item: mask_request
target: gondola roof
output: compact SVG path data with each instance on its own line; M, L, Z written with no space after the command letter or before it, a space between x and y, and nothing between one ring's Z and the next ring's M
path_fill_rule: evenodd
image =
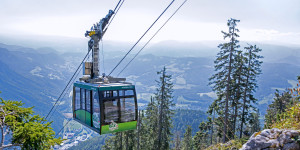
M99 89L100 91L117 90L121 90L132 89L136 87L130 83L125 82L123 83L101 83L97 84L81 82L78 81L74 83L74 86L77 87L86 89L91 90L97 90Z

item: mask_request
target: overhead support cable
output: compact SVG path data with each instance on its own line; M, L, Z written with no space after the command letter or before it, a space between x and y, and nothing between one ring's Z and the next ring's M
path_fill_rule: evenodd
M47 120L51 120L51 118L58 108L58 105L59 107L61 103L63 98L68 94L68 91L70 91L72 86L70 84L69 87L67 91L66 91L64 95L60 100L57 105L57 108L56 106L52 114L48 116L50 117L48 117L49 119ZM76 76L75 77L72 82L73 83L74 83L80 72L77 72ZM83 65L81 68L82 70Z
M110 25L112 21L113 21L119 10L122 6L125 0L124 0L120 0L116 7L115 7L114 11L115 13L110 22L109 22L107 26L103 31L106 31ZM120 3L121 1L122 1L121 5ZM120 6L118 5L120 4ZM118 8L118 6L119 6L119 7Z
M160 31L169 21L178 11L186 2L188 0L185 0L176 10L167 20L157 31L144 45L138 52L126 65L118 74L117 77L125 70L128 66L137 56L149 43Z
M67 124L73 119L68 120L68 122L58 131L60 132L57 132L54 138L56 138L59 134L65 127L65 126L69 125Z
M114 13L116 11L119 5L122 0L119 0L119 1L114 10ZM123 2L122 3L125 1L123 0ZM121 5L122 5L122 4L121 4Z
M167 7L160 15L152 24L146 31L138 40L125 55L112 70L109 74L108 76L110 76L114 71L127 56L134 48L147 33L154 25L161 17L168 9L173 3L175 0L172 0L172 1Z
M61 98L61 97L66 90L69 85L78 71L81 66L89 54L90 51L88 51L88 52L85 56L83 60L81 61L80 65L79 65L69 81L68 82L64 89L61 93L60 95L53 106L52 107L51 109L45 118L46 120L54 108L57 104L58 102Z

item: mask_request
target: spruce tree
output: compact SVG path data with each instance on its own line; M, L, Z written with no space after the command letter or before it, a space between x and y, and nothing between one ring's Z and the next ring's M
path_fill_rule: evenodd
M209 133L210 129L207 123L205 122L201 122L199 126L199 130L193 138L193 146L195 150L202 149L206 149L204 148L208 147L210 139L209 136L210 136Z
M264 128L269 128L276 122L277 122L280 117L280 115L286 111L286 107L287 108L291 107L294 103L294 101L290 92L288 91L283 91L281 94L278 89L277 91L276 89L274 101L268 106L267 112L265 115L265 124Z
M240 20L233 19L232 18L228 20L227 25L230 31L226 32L222 31L223 35L224 35L224 39L229 39L229 42L225 43L219 45L220 51L217 55L217 57L215 61L214 60L215 66L215 70L217 73L215 74L209 79L210 81L209 85L212 85L213 89L213 91L217 93L218 97L217 103L223 111L216 111L219 112L218 116L221 116L223 121L223 142L225 143L228 139L229 134L228 129L230 127L228 119L229 115L229 104L233 103L233 98L234 92L232 91L234 86L232 81L233 71L233 66L239 47L240 47L239 42L237 39L240 36L237 34L239 31L236 26L239 21ZM222 112L222 114L219 113Z
M155 142L156 148L156 149L160 150L161 149L169 149L169 141L170 143L172 132L171 134L172 122L172 117L174 114L174 110L170 109L175 106L175 105L172 99L174 97L172 96L173 90L173 84L171 81L171 75L167 75L165 66L160 72L157 72L158 75L161 75L158 81L157 80L158 88L156 89L155 98L156 102L157 100L159 116L158 121L158 127L157 138Z
M250 124L249 129L250 127L250 135L251 135L255 132L257 132L261 130L259 116L259 111L257 110L256 112L252 112L250 115L249 126Z
M192 134L192 130L191 126L187 126L186 133L185 131L183 142L182 150L192 150L193 148L193 141Z
M263 51L255 45L248 45L250 46L243 48L247 51L244 54L246 63L247 65L247 69L245 73L245 79L243 95L243 101L241 119L240 134L240 138L242 138L243 130L243 126L249 119L249 115L251 114L247 113L251 111L256 111L256 108L254 108L255 103L256 105L257 100L253 95L256 90L257 86L257 78L261 73L261 64L264 63L260 60L263 58L259 53L259 52Z
M154 145L155 139L156 135L157 137L157 133L158 115L158 109L157 102L153 99L155 98L151 97L150 102L147 106L146 108L145 117L145 121L142 121L142 125L144 125L146 129L145 134L143 135L145 139L145 141L143 141L143 146L148 149L155 149Z
M175 145L175 150L180 150L181 148L181 143L180 132L176 132L176 136L174 141Z

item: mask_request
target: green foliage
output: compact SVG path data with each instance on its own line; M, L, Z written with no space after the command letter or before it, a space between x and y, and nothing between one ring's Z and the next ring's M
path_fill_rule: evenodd
M202 149L203 149L209 146L207 145L210 145L210 136L209 131L210 133L211 126L209 122L201 122L199 126L199 130L193 138L193 142L194 142L193 146L195 150Z
M287 109L286 108L286 112L282 113L277 121L271 126L272 128L287 129L300 130L300 103L299 103L295 105L294 106Z
M290 93L286 91L280 95L279 94L277 90L275 94L276 96L273 103L269 106L268 112L265 117L268 122L266 122L266 126L268 127L269 126L274 128L285 129L289 129L300 130L300 101L299 103L300 95L300 86L298 83L296 88L290 89ZM275 119L271 120L271 115L276 115L276 121ZM299 84L300 80L298 75Z
M14 131L12 143L22 143L22 149L51 149L51 146L53 146L62 142L62 141L59 137L58 139L54 138L55 134L55 133L50 126L52 124L48 122L44 124L40 123L46 121L46 120L37 115L34 115L34 116L23 122L19 122L15 131Z
M145 146L143 146L141 147L148 148L153 148L154 150L154 147L153 147L155 143L154 144L157 134L158 130L158 115L159 117L158 110L158 106L157 101L153 101L155 100L151 97L150 104L149 102L146 108L145 115L145 116L142 120L142 126L144 127L142 133L144 133L143 136L145 136L143 141L144 141Z
M55 133L50 126L52 123L48 123L42 124L41 122L47 121L38 115L31 115L35 112L33 112L32 107L28 108L22 108L23 104L22 102L8 100L4 100L1 98L0 107L0 116L2 139L1 143L0 148L3 148L15 146L19 146L23 149L51 149L51 147L62 142L61 138L55 138ZM7 134L12 134L12 144L4 145L4 141Z
M188 126L184 135L182 147L182 150L192 150L193 146L192 130L191 126Z
M220 143L213 145L210 146L205 149L206 150L236 150L242 148L243 144L247 142L248 140L248 138L243 138L239 139L231 140L224 144Z
M257 112L251 112L249 118L249 123L247 127L248 127L248 133L251 133L247 135L252 135L252 134L261 130L259 118L259 112L257 109Z
M105 145L102 148L105 150L120 150L124 149L127 150L131 150L135 148L136 148L136 131L130 130L132 131L128 130L130 131L118 132L120 133L114 133L113 136L109 137L109 139L105 141Z
M288 108L294 105L295 102L291 95L288 91L284 91L284 92L280 94L278 90L276 90L275 95L274 101L268 106L267 112L265 116L265 124L264 128L271 128L273 124L281 120L280 119L281 114L285 112L287 108Z

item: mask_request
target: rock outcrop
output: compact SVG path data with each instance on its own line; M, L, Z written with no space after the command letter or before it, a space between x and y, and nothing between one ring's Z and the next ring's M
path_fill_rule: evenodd
M295 130L286 130L284 129L282 130L275 128L271 129L266 129L260 132L256 133L253 134L250 138L247 143L246 142L240 150L279 150L277 149L284 150L300 150L300 132Z

